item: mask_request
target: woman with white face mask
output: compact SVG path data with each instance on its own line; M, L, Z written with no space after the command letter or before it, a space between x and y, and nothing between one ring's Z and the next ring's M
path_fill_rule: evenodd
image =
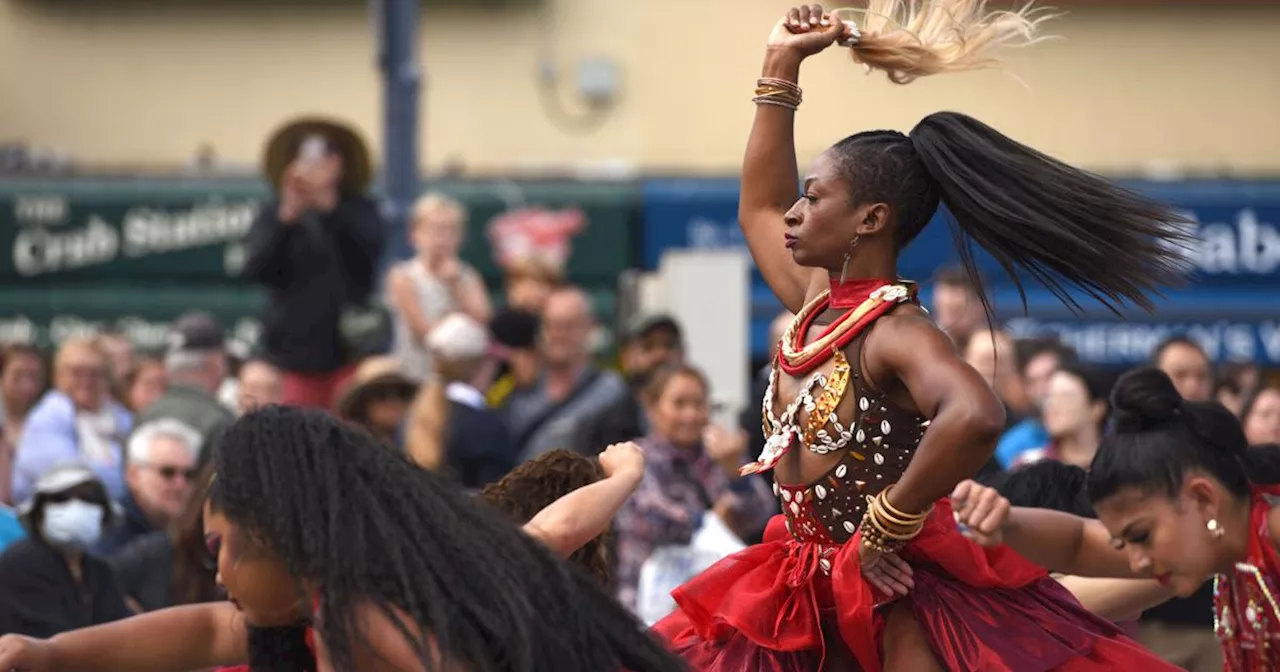
M39 637L49 637L69 630L112 621L131 615L108 565L85 552L102 537L104 528L114 523L118 516L104 486L88 468L78 465L53 467L37 481L34 495L21 508L21 518L29 534L27 539L14 543L0 555L0 633L19 633Z

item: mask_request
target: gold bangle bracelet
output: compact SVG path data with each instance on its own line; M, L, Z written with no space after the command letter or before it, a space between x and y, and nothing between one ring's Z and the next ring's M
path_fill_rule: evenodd
M914 517L906 518L895 516L886 508L882 495L868 496L868 512L874 513L877 518L888 527L909 529L922 526L927 517Z
M924 519L932 512L933 506L931 505L923 512L915 514L908 514L893 506L890 502L888 496L889 492L894 488L894 485L889 485L878 495L885 510L895 516L909 520Z
M792 91L799 95L802 91L797 83L781 79L775 78L762 77L757 80L757 86L774 86Z
M786 101L775 100L767 98L758 98L753 98L753 102L759 105L768 105L786 108L794 111L798 111L798 105L786 102Z
M889 539L904 541L911 539L918 535L923 526L898 530L891 529L880 520L878 516L870 515L869 520L878 533Z

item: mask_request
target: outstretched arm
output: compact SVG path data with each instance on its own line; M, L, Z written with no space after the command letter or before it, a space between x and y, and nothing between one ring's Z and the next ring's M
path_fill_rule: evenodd
M247 634L242 615L231 603L219 602L163 609L102 625L62 633L48 640L54 670L61 672L132 672L138 670L182 672L188 670L243 664L248 661Z
M1172 591L1153 580L1081 577L1077 576L1060 576L1056 579L1089 611L1110 621L1136 621L1144 611L1160 604L1173 597Z
M596 537L605 532L618 511L639 485L644 475L643 453L633 442L609 446L599 458L608 475L605 479L566 494L537 513L523 528L526 533L538 540L562 557L567 557Z
M799 180L794 143L795 110L762 103L757 107L744 158L738 218L751 254L764 279L782 304L790 311L797 312L803 307L810 284L821 275L813 270L796 265L784 243L784 215L798 199ZM792 8L775 27L769 39L761 77L798 83L800 64L803 59L828 47L844 34L843 24L823 25L821 6Z
M1112 538L1101 522L1051 510L1014 507L994 490L967 479L957 486L951 496L955 516L966 536L983 545L990 546L1004 543L1034 563L1049 570L1082 577L1119 578L1151 578L1148 572L1137 573L1132 570L1126 554L1114 545Z

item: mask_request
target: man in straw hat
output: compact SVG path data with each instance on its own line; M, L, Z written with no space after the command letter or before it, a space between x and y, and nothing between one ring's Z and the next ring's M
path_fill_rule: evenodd
M285 403L329 408L336 392L351 375L354 361L385 345L378 342L386 319L370 302L378 261L385 245L385 225L374 202L365 195L371 173L368 149L357 133L346 124L319 118L302 118L286 124L273 135L265 148L264 169L275 190L275 199L264 206L246 238L247 257L243 276L267 287L270 302L264 316L264 348L268 359L283 372L283 399ZM350 317L358 311L365 311L358 320Z

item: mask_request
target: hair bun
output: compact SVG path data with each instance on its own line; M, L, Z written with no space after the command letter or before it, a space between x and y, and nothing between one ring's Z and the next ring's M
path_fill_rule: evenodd
M1128 372L1121 376L1111 392L1111 401L1113 412L1114 430L1118 433L1129 433L1151 429L1168 423L1181 416L1183 407L1183 400L1168 375L1156 368L1145 368Z

